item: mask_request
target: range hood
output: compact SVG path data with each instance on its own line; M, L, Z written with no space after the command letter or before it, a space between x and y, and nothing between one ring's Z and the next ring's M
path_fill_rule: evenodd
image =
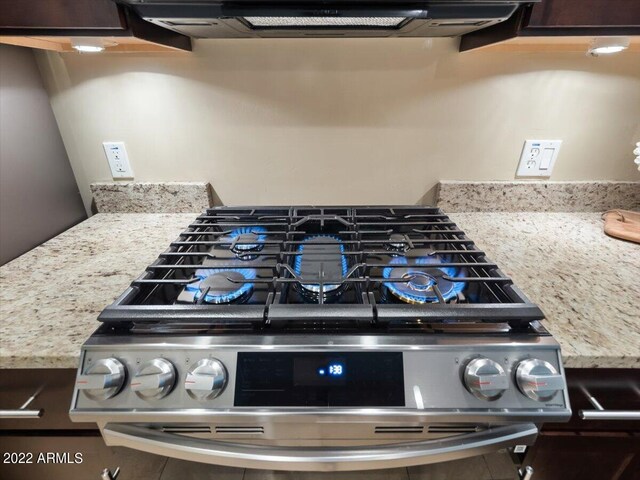
M132 7L143 19L158 25L195 38L267 38L290 37L442 37L457 36L496 24L509 18L520 5L534 3L530 1L496 0L444 0L404 3L393 0L338 0L328 1L306 0L232 0L117 0Z

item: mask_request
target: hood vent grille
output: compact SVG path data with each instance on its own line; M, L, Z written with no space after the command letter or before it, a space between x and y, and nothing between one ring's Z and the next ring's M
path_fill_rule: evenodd
M166 20L162 22L167 26L172 27L208 27L217 25L218 23L214 21L207 21L201 20L203 21L193 20L182 20L170 21Z
M165 426L161 428L163 432L179 434L211 433L211 428L207 425L182 425L178 426Z
M482 430L482 428L476 425L446 424L440 425L430 425L427 430L428 433L447 434L458 434L473 433Z
M261 426L215 426L215 434L244 434L259 435L264 434L264 428Z
M419 425L415 426L407 425L401 425L397 426L375 426L375 434L420 434L424 432L424 427Z
M397 27L408 18L404 17L314 17L296 16L280 17L268 17L248 16L243 18L254 28L305 28L328 27L338 28L361 27L384 28Z

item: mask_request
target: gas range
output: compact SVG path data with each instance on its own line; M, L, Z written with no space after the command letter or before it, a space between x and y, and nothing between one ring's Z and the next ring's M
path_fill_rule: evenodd
M231 466L292 470L352 470L414 465L467 457L507 447L520 451L533 442L542 422L568 420L571 414L558 343L542 326L543 314L440 209L417 206L352 207L220 207L204 211L99 318L102 324L84 345L71 410L72 420L97 422L108 445L119 445L176 458Z

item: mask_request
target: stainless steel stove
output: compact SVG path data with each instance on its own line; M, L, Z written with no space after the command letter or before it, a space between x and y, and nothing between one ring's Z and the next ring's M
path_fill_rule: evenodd
M106 443L188 460L239 467L290 470L358 470L424 464L467 457L505 448L520 452L534 441L542 422L568 420L571 414L558 344L542 326L543 314L440 209L414 206L382 207L268 207L216 208L207 210L111 305L100 314L101 326L84 345L70 414L73 420L98 423Z

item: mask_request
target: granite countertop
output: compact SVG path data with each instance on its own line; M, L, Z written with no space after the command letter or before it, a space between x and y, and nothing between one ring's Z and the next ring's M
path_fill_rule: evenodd
M145 214L124 213L120 214L97 214L0 268L0 368L76 368L81 345L98 326L97 316L106 306L114 301L144 270L196 217L197 213Z
M534 213L530 212L508 213L474 213L449 214L453 221L509 276L528 298L540 306L546 317L544 325L561 344L565 367L640 368L640 245L608 237L602 232L601 213Z
M566 367L640 367L640 246L610 238L603 234L600 215L596 213L482 213L452 213L453 219L524 292L530 299L540 305L547 317L544 324L561 344ZM81 345L98 326L97 315L122 292L195 217L196 213L162 214L113 213L96 215L0 268L0 368L76 368Z

